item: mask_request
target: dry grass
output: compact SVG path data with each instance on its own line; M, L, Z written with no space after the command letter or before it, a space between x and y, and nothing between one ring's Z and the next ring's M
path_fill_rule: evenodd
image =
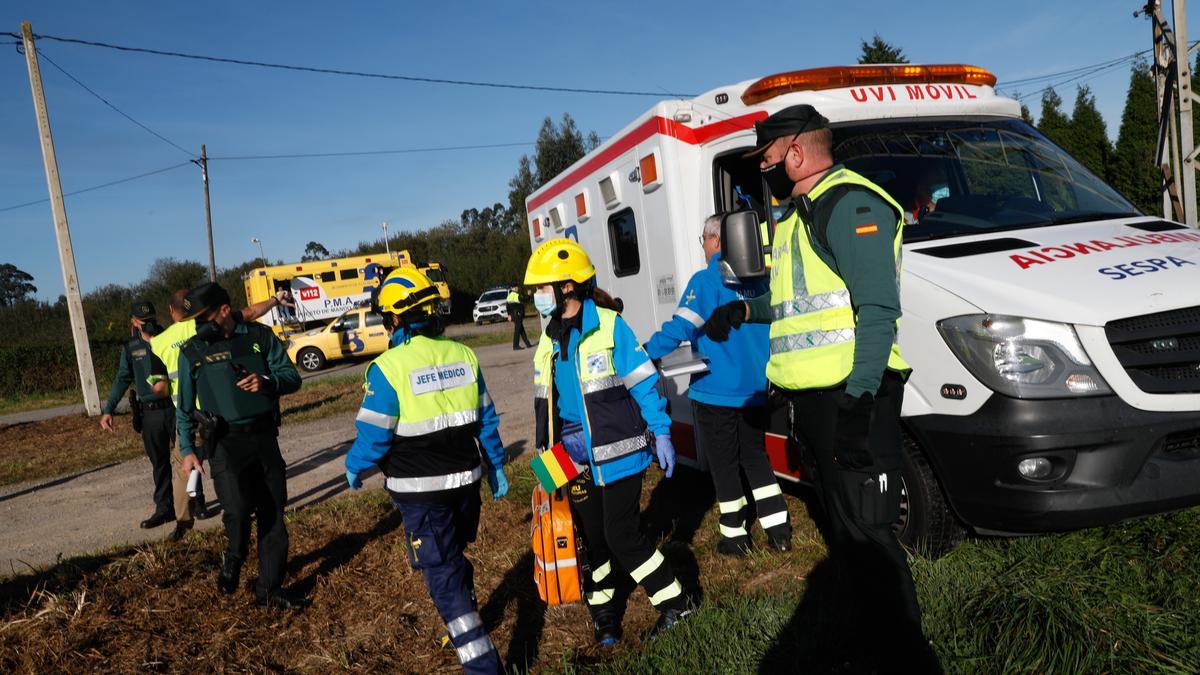
M436 645L444 630L418 574L411 570L404 556L400 520L381 491L372 491L305 509L290 520L289 583L293 589L310 595L314 604L300 615L256 611L249 588L231 597L219 595L212 582L225 538L219 531L192 535L180 545L157 544L71 559L37 574L0 583L0 672L86 671L291 671L458 672L454 654ZM592 647L586 610L579 605L546 609L536 598L529 551L528 492L531 481L527 465L513 467L513 495L498 504L485 503L479 540L469 549L482 615L510 668L554 671L610 662L640 650L639 636L657 616L641 591L632 598L625 623L626 638L614 652L604 654ZM715 517L707 475L683 471L673 481L645 487L646 527L653 535L667 532L663 548L686 586L704 579L706 598L769 595L802 579L822 551L807 543L818 539L798 500L788 499L800 527L797 549L787 554L756 553L743 562L715 556ZM254 559L246 565L245 584L253 583Z
M42 421L16 424L0 428L0 485L52 478L135 458L145 453L140 435L132 432L129 415L117 416L114 421L115 432L110 433L100 429L98 419L80 415L71 415Z
M48 479L131 459L145 455L141 437L132 431L129 415L117 415L114 419L115 432L111 433L100 430L97 418L89 418L83 415L71 415L47 420L0 427L0 485ZM357 410L361 402L360 380L356 378L332 378L306 384L300 391L283 399L284 424L304 422L328 416Z

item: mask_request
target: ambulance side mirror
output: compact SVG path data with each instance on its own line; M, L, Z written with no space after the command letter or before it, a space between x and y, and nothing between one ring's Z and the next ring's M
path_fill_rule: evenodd
M751 210L745 210L726 214L721 220L721 265L725 274L740 279L750 279L768 276L768 270L764 258L769 243L764 240L758 212Z

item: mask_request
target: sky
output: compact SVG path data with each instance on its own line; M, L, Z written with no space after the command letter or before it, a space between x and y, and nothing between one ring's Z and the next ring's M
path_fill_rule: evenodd
M131 117L197 156L202 142L212 157L521 144L510 147L352 157L209 161L217 267L233 266L257 256L256 236L270 260L296 261L312 239L335 251L381 235L380 222L393 231L425 229L457 216L465 209L507 202L508 183L522 154L529 152L544 117L571 113L581 129L608 137L669 92L695 93L781 71L856 62L861 41L877 34L900 47L913 63L967 63L988 68L1002 83L1103 62L1151 48L1151 24L1133 15L1141 0L880 1L719 3L573 2L530 0L523 2L238 2L175 3L152 0L7 0L0 4L0 31L20 32L20 21L31 20L35 33L230 58L424 77L568 87L665 92L661 97L538 92L358 78L210 63L40 40L39 51ZM68 192L184 163L169 171L65 199L81 289L141 281L157 257L207 261L202 182L188 155L129 122L43 60L41 65L63 187ZM0 57L0 263L12 263L34 276L39 298L52 300L64 291L49 203L5 209L48 196L24 57L10 44L1 44ZM1087 79L1114 139L1128 83L1128 68L1120 67ZM1074 101L1076 82L1058 88L1068 112ZM1189 22L1200 31L1200 2L1193 2ZM1036 95L1027 100L1036 116L1040 101Z

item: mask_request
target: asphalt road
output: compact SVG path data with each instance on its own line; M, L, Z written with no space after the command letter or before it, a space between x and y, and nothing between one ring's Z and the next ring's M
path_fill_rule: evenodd
M165 537L174 526L168 525L149 531L139 529L138 523L153 511L150 465L145 457L48 481L5 486L0 491L0 577L52 563L58 558ZM354 438L353 414L344 414L306 423L286 424L280 431L280 444L288 469L289 509L329 499L347 491L342 460ZM500 433L512 458L532 448L532 350L512 351L508 343L475 349L501 420ZM365 488L382 489L382 478L377 472L364 479ZM220 517L197 523L200 528L220 527ZM362 372L365 362L346 366L342 373ZM206 476L205 492L211 502L216 499L216 493Z

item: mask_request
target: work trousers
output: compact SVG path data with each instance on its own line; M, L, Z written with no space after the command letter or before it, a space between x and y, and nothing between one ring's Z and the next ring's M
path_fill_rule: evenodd
M259 573L256 588L256 597L263 599L280 591L287 559L288 536L284 519L284 510L287 500L285 465L278 446L275 428L264 432L246 433L230 433L219 440L214 455L209 460L213 483L223 508L223 522L228 539L227 557L239 565L247 558L252 514L257 521L257 534Z
M155 514L166 514L172 512L172 474L171 455L176 431L175 420L175 409L169 406L161 409L148 410L143 413L141 435L146 453L151 463L154 486L153 497L155 508Z
M432 600L445 624L464 671L473 674L493 674L503 672L500 658L478 613L473 580L473 566L465 555L466 546L475 540L479 523L481 504L478 483L461 490L451 502L412 502L393 499L393 504L401 513L406 535L406 545L412 567L421 571Z
M687 605L682 588L662 554L640 530L640 499L644 472L601 486L594 484L589 469L577 477L568 485L569 501L573 518L582 531L590 573L585 582L585 593L588 606L598 625L607 622L618 623L623 615L626 601L635 584L642 585L654 606L659 610L682 609Z
M523 323L523 314L514 312L513 305L509 305L509 316L513 326L513 339L512 343L513 349L517 349L521 340L526 348L533 346L527 336Z
M844 392L842 388L794 392L789 396L792 407L792 433L803 442L815 464L815 486L827 520L826 542L830 559L839 574L847 576L857 598L846 600L864 622L880 623L870 627L882 632L889 630L885 622L903 622L920 629L920 612L915 589L905 553L891 528L898 518L902 485L901 471L902 443L900 416L904 386L899 376L889 372L884 377L876 397L869 429L869 445L874 463L857 471L835 461L838 403Z
M750 496L757 511L759 523L770 538L791 541L791 528L784 498L765 450L766 410L761 405L738 408L713 405L692 401L696 433L696 443L706 460L714 485L719 511L719 530L722 538L737 546L749 546Z

